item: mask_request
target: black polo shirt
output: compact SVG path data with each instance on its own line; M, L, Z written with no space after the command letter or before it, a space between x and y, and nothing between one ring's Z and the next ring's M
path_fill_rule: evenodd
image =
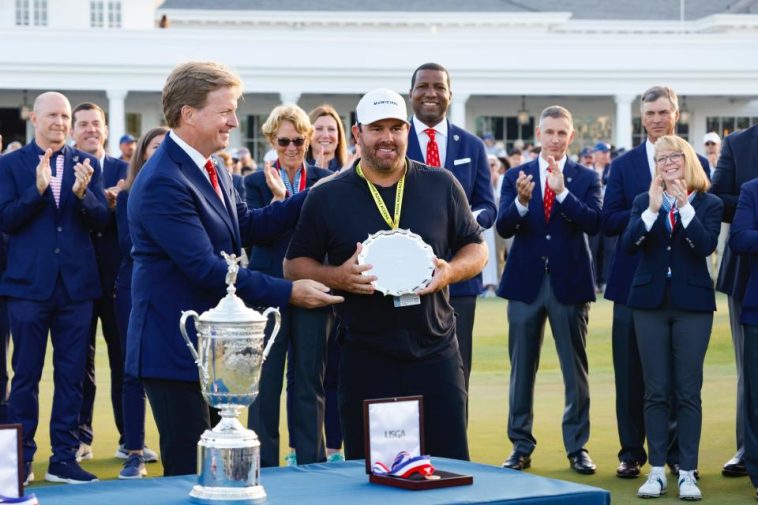
M345 297L345 302L335 306L347 330L346 340L379 353L405 360L411 360L447 357L456 351L454 314L449 302L448 288L440 292L423 296L419 305L394 308L393 297L376 292L372 295L362 295L335 291ZM287 252L287 258L308 257L320 262L326 258L330 265L340 265L354 254L357 242L362 242L373 232L391 229L383 219L372 197L366 181L357 175L354 168L344 171L330 181L310 190ZM408 165L399 227L420 235L432 248L437 257L446 258L468 243L481 243L480 229L472 214L461 186L449 171L430 167L408 160ZM389 188L377 187L390 213L394 212L396 185Z

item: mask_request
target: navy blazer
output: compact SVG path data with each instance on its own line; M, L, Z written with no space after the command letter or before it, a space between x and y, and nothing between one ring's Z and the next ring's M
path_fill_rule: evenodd
M116 277L121 261L121 252L119 246L115 208L110 210L110 217L107 226L104 230L92 233L92 238L95 249L103 292L104 296L112 296ZM127 163L119 159L106 155L103 165L103 185L104 189L116 186L119 180L126 179L128 167Z
M745 289L742 301L741 324L758 325L758 178L743 184L736 207L731 226L729 244L734 253L738 255L745 270Z
M8 266L0 282L0 295L42 301L51 298L59 275L72 301L91 300L102 296L93 245L90 236L90 230L103 230L108 222L109 214L103 188L102 175L97 159L83 152L67 146L63 147L64 169L60 198L60 208L56 206L50 186L40 195L36 186L36 168L43 151L33 141L20 149L0 158L0 231L8 235ZM74 164L89 159L94 170L83 199L76 198L72 190L75 180Z
M651 229L647 231L641 215L649 205L649 195L644 193L635 198L629 223L621 238L621 247L628 254L640 254L640 261L634 273L628 299L625 303L629 307L639 309L657 309L664 303L668 269L671 268L671 301L679 309L694 311L716 311L713 282L707 268L707 257L716 249L724 205L716 196L706 193L697 193L691 202L696 214L685 229L679 221L670 234L665 226L667 214L662 208Z
M585 234L592 235L598 233L600 227L601 189L599 178L596 172L567 159L563 172L566 187L570 192L561 204L556 198L549 223L545 222L538 160L534 160L516 168L506 171L501 191L500 204L496 225L498 233L505 238L514 237L497 294L504 298L530 303L537 298L545 273L549 268L551 285L556 298L563 304L577 304L595 300L594 283L589 250ZM517 195L516 180L520 171L532 176L536 184L525 215L520 217L516 204Z
M277 277L283 277L283 262L292 234L293 230L271 241L252 247L248 268L254 270ZM269 204L273 196L265 180L265 174L263 170L249 175L245 178L247 201L248 207L252 209L261 208ZM313 166L306 166L306 187L310 188L318 180L332 174L330 170Z
M129 230L127 210L128 202L129 190L123 190L117 195L116 213L118 246L120 251L121 261L117 274L115 284L116 290L131 290L131 282L133 261L131 257L132 242Z
M713 177L710 191L719 197L724 203L724 222L731 223L735 214L740 188L748 181L758 176L758 124L749 128L733 133L724 139L719 159ZM716 289L733 297L737 300L742 300L746 289L749 275L749 261L733 252L728 242L723 254L718 278L716 284Z
M639 194L648 192L652 181L646 150L646 141L612 161L603 201L601 224L602 232L608 236L621 235L628 225L634 200ZM603 296L607 299L624 305L629 296L632 278L640 259L639 254L629 254L617 246ZM697 155L705 174L710 175L708 160L704 156Z
M477 222L484 230L492 227L497 216L497 208L494 198L488 161L484 144L481 139L447 120L448 128L446 151L445 168L452 172L463 188L472 211L481 211L477 216ZM483 290L482 278L481 273L471 279L450 286L450 296L464 296L479 295ZM412 121L409 132L407 157L421 163L425 163L425 159L419 145L417 133Z
M245 193L245 189L242 176L237 174L232 174L233 185L238 194L240 201L246 201Z
M226 293L227 262L219 255L223 251L239 255L242 247L266 241L295 226L306 192L259 210L250 210L239 200L228 171L222 166L217 167L219 184L224 197L222 202L201 170L170 136L168 136L142 169L129 193L127 208L128 224L133 245L132 306L128 329L126 367L128 373L134 376L196 382L198 371L179 331L179 319L182 311L191 309L201 313L216 305ZM236 292L249 306L285 306L291 294L292 282L240 268L237 278ZM196 341L194 332L190 332L192 340Z

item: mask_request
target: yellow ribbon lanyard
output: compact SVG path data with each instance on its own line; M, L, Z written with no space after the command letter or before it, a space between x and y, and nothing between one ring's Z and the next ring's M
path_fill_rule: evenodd
M395 199L394 212L394 219L390 215L388 209L374 184L366 178L359 164L356 167L356 173L365 180L368 186L375 203L381 215L387 224L393 229L398 228L400 220L404 189L405 176L407 173L407 169L400 180L398 181Z

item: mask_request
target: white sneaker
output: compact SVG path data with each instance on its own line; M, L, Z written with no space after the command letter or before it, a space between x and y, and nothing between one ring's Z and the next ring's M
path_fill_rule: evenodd
M637 496L643 498L656 498L661 496L666 493L667 483L664 467L652 467L645 483L638 489Z
M146 446L143 449L143 457L145 462L148 463L155 462L159 461L159 457L157 453ZM126 460L129 458L129 452L126 450L124 445L120 445L117 449L114 455L115 458Z
M680 470L678 483L679 487L679 498L683 500L694 501L702 500L702 495L697 485L697 482L694 475L694 471L688 471Z
M80 462L84 460L92 460L94 456L91 445L81 442L76 454L76 462Z

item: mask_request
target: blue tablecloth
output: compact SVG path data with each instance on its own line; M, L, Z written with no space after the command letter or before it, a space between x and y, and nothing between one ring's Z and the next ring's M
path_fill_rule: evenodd
M610 505L610 492L595 487L540 477L535 475L486 465L434 457L434 464L439 469L474 476L474 485L421 491L411 491L369 483L363 461L350 461L342 463L316 464L296 467L263 469L261 480L268 495L265 505L292 504L302 505L345 504L377 505L494 504L537 504ZM36 494L41 505L88 505L107 504L168 505L193 503L187 494L196 482L195 475L189 476L122 481L116 480L84 485L68 485L44 487L31 486L27 492Z

